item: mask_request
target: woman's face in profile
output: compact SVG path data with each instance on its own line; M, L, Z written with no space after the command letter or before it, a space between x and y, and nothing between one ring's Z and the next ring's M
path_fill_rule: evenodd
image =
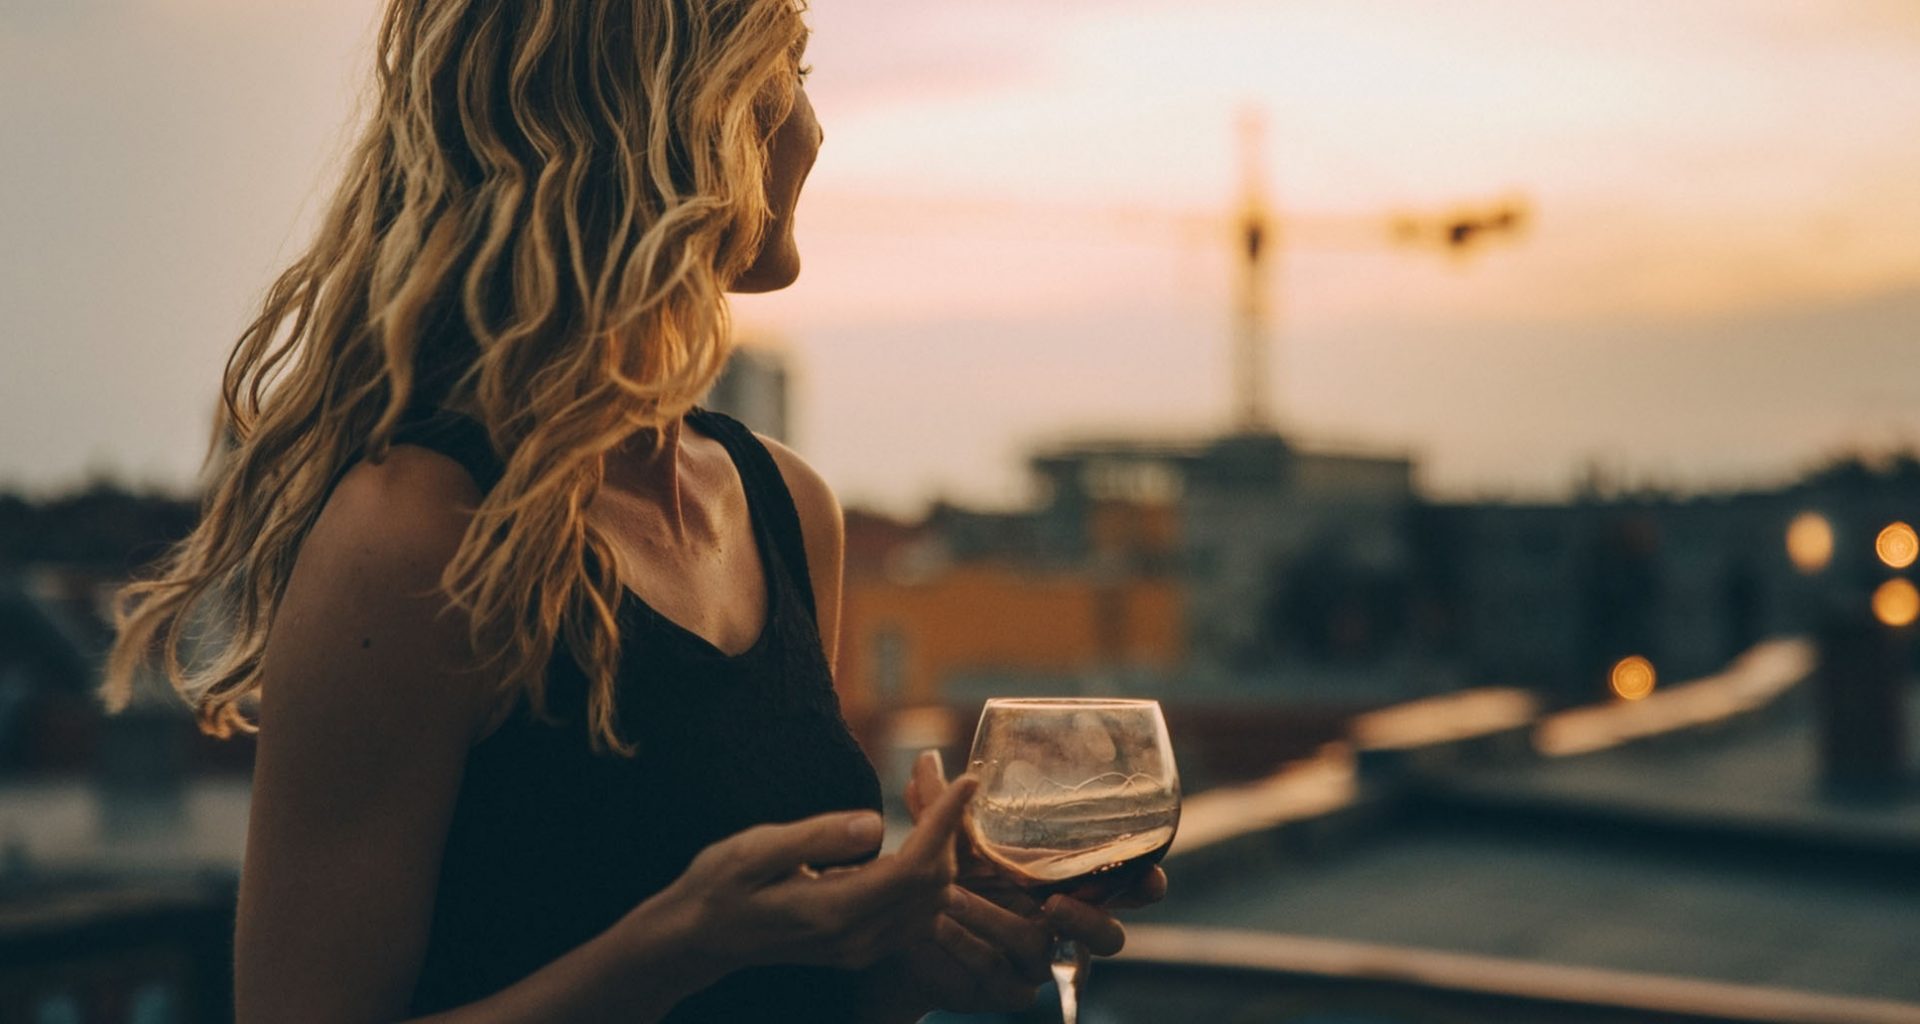
M819 151L823 134L803 85L797 89L795 101L786 119L775 129L769 143L768 199L772 214L761 249L754 263L733 282L730 291L745 293L774 291L792 284L800 272L800 257L793 235L793 214L803 185Z

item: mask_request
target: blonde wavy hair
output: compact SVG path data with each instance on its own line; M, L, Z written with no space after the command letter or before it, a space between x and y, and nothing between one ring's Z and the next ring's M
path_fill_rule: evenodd
M545 669L561 639L590 681L588 721L596 743L627 753L613 701L621 589L611 548L583 517L602 482L601 455L639 431L656 430L684 413L720 372L730 348L726 286L755 262L771 216L767 193L768 139L796 102L805 0L392 0L381 21L371 113L312 245L275 282L227 361L209 490L199 526L145 578L121 590L103 696L116 709L130 701L135 673L156 661L211 734L250 731L266 640L301 545L339 476L358 458L382 459L404 417L426 405L453 409L479 420L504 458L504 476L481 502L441 582L451 605L468 614L475 655L498 676L501 697L526 696L537 715L547 713Z

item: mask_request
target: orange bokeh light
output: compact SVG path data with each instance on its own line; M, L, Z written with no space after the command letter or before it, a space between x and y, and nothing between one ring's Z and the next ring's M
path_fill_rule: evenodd
M1834 549L1834 533L1830 522L1821 514L1809 511L1800 513L1789 524L1786 536L1787 551L1791 561L1800 572L1810 574L1824 570L1831 561Z
M1610 674L1610 686L1615 695L1624 700L1633 701L1644 699L1654 691L1658 677L1651 662L1642 656L1634 655L1620 660L1614 665Z
M1920 589L1907 579L1896 578L1885 581L1877 588L1872 597L1872 607L1875 615L1883 624L1893 627L1904 627L1920 619Z
M1920 537L1912 526L1904 522L1894 522L1885 527L1876 538L1875 551L1882 562L1890 568L1905 569L1912 565L1920 555Z

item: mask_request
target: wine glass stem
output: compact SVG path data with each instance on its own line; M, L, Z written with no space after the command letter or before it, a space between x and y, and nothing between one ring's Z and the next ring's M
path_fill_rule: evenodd
M1089 954L1084 945L1076 940L1063 938L1056 941L1054 946L1052 970L1061 1003L1063 1024L1077 1024L1079 988L1086 975L1089 963Z

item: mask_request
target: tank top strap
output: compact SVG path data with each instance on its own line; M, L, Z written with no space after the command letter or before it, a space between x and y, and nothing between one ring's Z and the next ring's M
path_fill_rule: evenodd
M790 491L771 452L747 426L727 414L695 406L688 414L689 421L700 431L721 441L732 456L753 506L762 511L774 548L785 565L809 616L817 620L818 615L808 565L801 521Z
M395 432L392 444L410 444L426 448L451 458L465 468L483 494L492 490L504 475L504 464L495 450L484 426L472 417L443 409L407 420Z

